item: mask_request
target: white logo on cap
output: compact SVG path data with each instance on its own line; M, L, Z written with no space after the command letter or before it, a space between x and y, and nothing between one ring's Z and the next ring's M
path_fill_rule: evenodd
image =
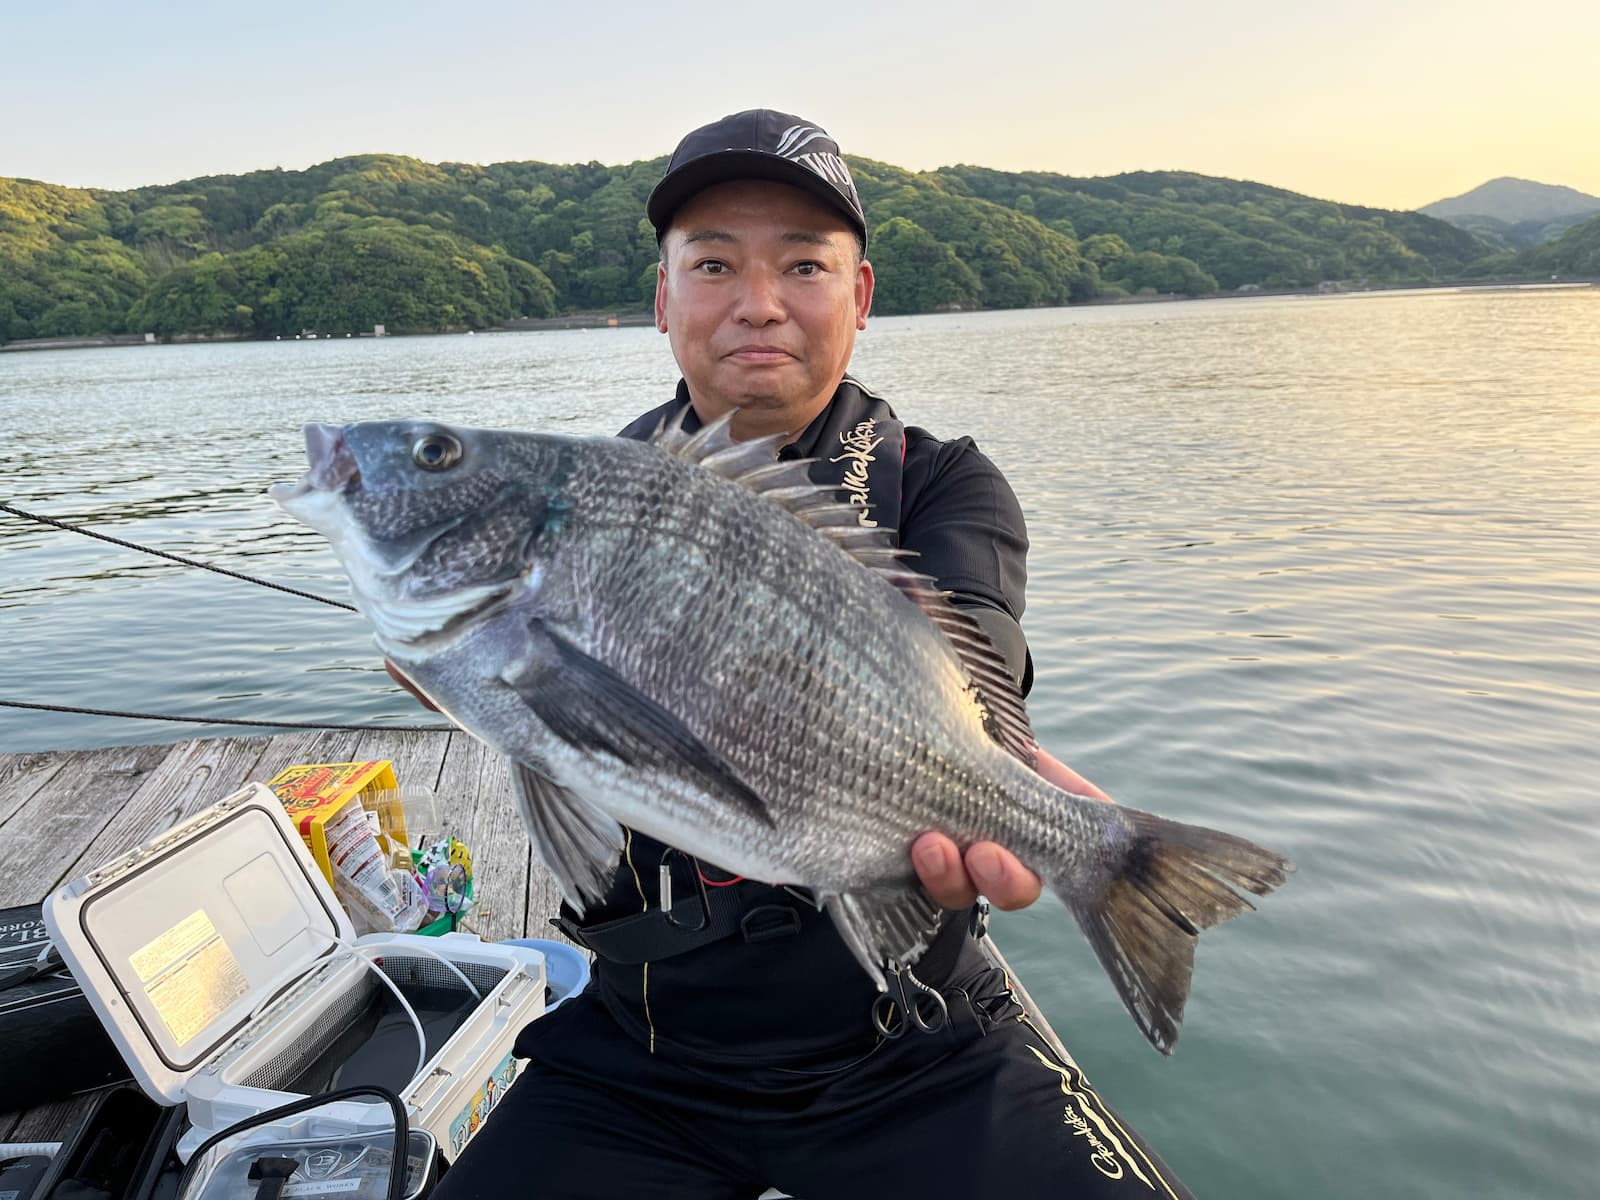
M789 127L782 135L774 152L778 155L798 162L855 198L856 193L854 183L847 166L837 153L826 151L800 152L804 147L816 139L829 136L817 127L802 124Z
M775 152L781 156L791 158L799 157L798 152L804 145L817 138L828 136L821 130L812 126L802 124L789 127L781 136Z

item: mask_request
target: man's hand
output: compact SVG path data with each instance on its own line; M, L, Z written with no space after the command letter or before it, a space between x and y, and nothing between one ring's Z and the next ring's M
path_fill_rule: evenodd
M961 909L972 905L981 892L994 907L1004 910L1023 909L1038 899L1042 891L1041 879L1004 848L992 842L975 842L962 854L953 840L942 834L931 832L921 835L912 846L913 863L921 882L936 902L946 909ZM1111 797L1042 749L1037 754L1036 769L1043 778L1069 792L1111 802Z

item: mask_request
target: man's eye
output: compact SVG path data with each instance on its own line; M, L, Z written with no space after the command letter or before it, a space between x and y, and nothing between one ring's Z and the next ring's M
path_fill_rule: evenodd
M796 264L792 269L798 274L802 276L811 276L820 273L823 269L821 264L813 260L807 260Z
M705 260L697 264L696 268L704 273L714 275L719 275L725 272L727 268L726 264L720 260Z

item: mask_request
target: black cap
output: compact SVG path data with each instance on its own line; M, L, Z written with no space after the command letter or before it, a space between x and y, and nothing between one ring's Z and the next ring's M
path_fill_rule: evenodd
M696 193L717 183L742 179L770 180L796 186L838 210L849 222L866 246L866 220L855 186L836 142L819 127L796 116L763 108L734 114L697 129L685 136L674 151L665 174L650 194L646 211L660 241L675 212Z

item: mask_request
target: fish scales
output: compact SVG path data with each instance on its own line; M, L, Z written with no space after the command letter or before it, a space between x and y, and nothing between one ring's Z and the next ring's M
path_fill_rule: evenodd
M838 549L754 494L704 472L681 474L682 497L667 510L674 514L612 547L608 566L595 570L595 594L616 597L608 607L616 613L651 613L651 628L624 647L603 636L579 643L614 666L643 693L673 709L784 815L783 825L812 832L789 845L791 875L844 891L881 878L889 861L909 880L905 848L941 795L925 787L890 795L894 826L858 813L863 773L881 763L925 784L952 774L901 767L917 748L954 731L930 727L927 707L897 681L925 673L908 661L906 637L895 637L892 624L921 618L904 600L867 572L837 570ZM600 488L577 503L593 502L602 522L625 523L610 512L628 507ZM962 729L973 752L997 756L972 709ZM659 605L654 598L667 594L694 597L694 604ZM888 745L871 732L886 725L904 732ZM710 685L684 696L684 680L693 676ZM771 720L784 707L799 709L796 721ZM596 614L608 630L617 626L604 606ZM954 670L948 670L951 692L961 690ZM943 703L932 708L935 717L955 711ZM852 850L841 855L838 842L844 833ZM842 629L835 613L850 614Z
M910 868L909 845L925 829L1006 844L1068 904L1141 1029L1160 1050L1171 1051L1187 994L1196 932L1251 907L1236 891L1263 894L1283 881L1289 862L1242 839L1060 791L1031 770L1033 747L1020 700L981 633L853 521L853 512L818 496L800 465L775 466L772 442L735 445L724 420L692 438L669 428L654 447L613 439L454 429L421 421L306 427L311 468L302 484L273 489L283 506L329 536L384 652L456 722L508 755L532 841L575 905L601 894L629 826L740 875L812 888L867 973L884 986L886 968L914 961L931 939L936 915Z

